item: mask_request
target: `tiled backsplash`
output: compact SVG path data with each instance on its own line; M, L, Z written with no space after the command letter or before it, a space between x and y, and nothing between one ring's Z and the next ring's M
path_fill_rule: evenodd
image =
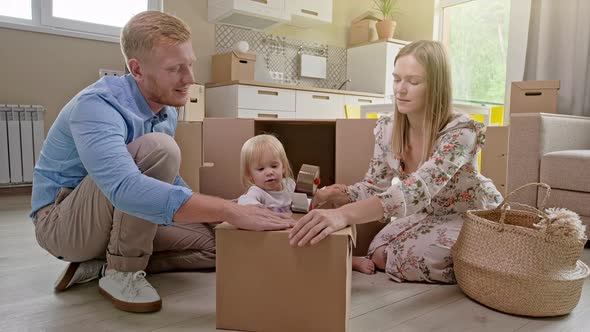
M223 53L231 51L235 43L242 40L248 42L250 48L248 52L259 55L258 60L264 61L263 67L269 72L282 72L284 76L283 80L273 80L277 83L295 85L305 87L313 87L334 89L339 87L346 79L346 49L312 42L304 41L277 36L268 33L223 25L215 25L215 45L216 53ZM300 77L299 60L299 52L306 54L321 56L327 56L326 79L320 79Z

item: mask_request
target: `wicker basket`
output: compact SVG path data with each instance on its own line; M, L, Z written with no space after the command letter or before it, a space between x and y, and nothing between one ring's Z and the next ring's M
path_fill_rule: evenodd
M509 194L499 207L493 210L468 211L458 239L452 249L455 275L460 288L472 299L494 309L512 314L541 317L567 314L576 306L580 298L584 280L590 272L588 266L579 260L586 240L580 239L550 236L534 228L533 224L548 216L542 210L551 188L545 184L533 183L521 187ZM543 186L547 189L546 196L539 209L524 205L509 202L510 196L521 189L530 185Z

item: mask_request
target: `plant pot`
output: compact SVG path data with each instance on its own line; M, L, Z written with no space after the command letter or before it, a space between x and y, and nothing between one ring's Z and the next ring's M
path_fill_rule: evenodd
M383 39L389 39L393 38L393 37L397 23L395 21L389 20L384 20L376 23L376 27L378 36L380 40Z

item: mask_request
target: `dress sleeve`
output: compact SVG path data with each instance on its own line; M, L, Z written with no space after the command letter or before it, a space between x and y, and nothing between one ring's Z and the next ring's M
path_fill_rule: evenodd
M379 119L374 130L375 140L375 144L373 156L369 163L369 168L363 180L347 187L347 191L349 198L352 202L366 199L378 194L385 192L390 185L393 178L399 175L398 172L390 167L387 161L387 157L391 154L391 142L392 118L388 116Z
M485 130L483 125L473 122L469 122L459 127L452 128L442 133L434 148L431 158L427 160L415 171L401 181L395 182L384 192L377 195L380 200L384 210L384 218L408 216L419 212L432 203L432 198L453 178L460 168L467 164L471 164L474 157L483 144L485 137Z

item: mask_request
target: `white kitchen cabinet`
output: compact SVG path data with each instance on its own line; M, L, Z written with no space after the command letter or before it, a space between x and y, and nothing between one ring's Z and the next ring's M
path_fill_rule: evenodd
M237 85L238 99L238 108L245 108L266 110L287 111L295 112L295 90L266 87L239 85Z
M247 109L238 109L238 118L274 118L295 119L296 117L296 112L278 111L265 110Z
M285 0L208 0L208 18L209 22L236 26L259 30L267 29L290 20L290 15L287 11Z
M338 94L325 93L306 91L296 91L296 119L330 119L343 118L345 117L344 110L344 95Z
M243 84L232 84L207 87L205 91L205 117L274 118L321 119L332 119L345 118L344 105L374 105L384 103L384 98L375 95L336 90L320 89L316 91L305 88L298 89L288 88L282 88L276 85L272 86Z
M300 27L307 28L320 24L332 23L333 5L333 0L288 0L286 3L287 11L291 16L291 21L287 24Z
M388 40L361 45L352 47L347 50L347 76L352 80L347 87L352 90L369 92L383 94L386 96L386 100L390 101L393 94L393 73L395 57L401 48L407 44L407 42L395 40Z
M384 98L370 97L366 96L354 95L345 95L344 98L344 105L359 106L368 105L383 104L384 102Z
M295 117L295 90L266 87L234 84L219 87L207 88L205 98L207 101L205 108L206 117L275 117Z

